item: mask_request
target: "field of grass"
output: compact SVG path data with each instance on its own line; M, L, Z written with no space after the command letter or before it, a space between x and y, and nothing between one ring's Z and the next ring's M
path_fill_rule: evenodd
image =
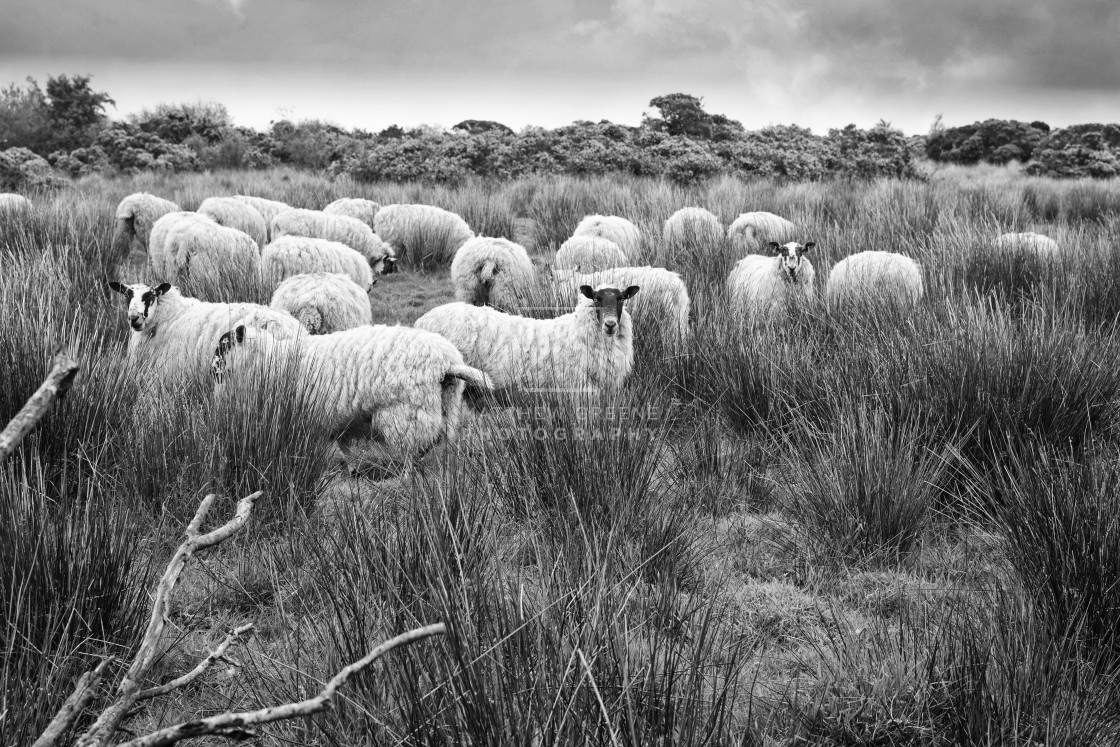
M264 728L267 744L694 744L787 745L1120 744L1120 230L1120 182L1029 179L1006 169L942 169L919 181L788 183L719 180L689 189L638 179L542 179L458 186L359 185L288 171L86 180L34 198L33 214L0 218L0 423L6 423L43 379L54 351L64 347L83 364L75 386L0 471L0 744L31 744L81 674L109 653L127 662L139 643L154 585L203 494L221 494L215 517L228 516L237 497L264 490L246 530L189 565L173 597L167 645L153 672L162 682L192 668L233 627L253 620L255 634L231 653L238 663L169 696L149 701L124 724L135 735L197 716L266 706L311 696L337 670L401 631L442 620L450 633L391 654L345 687L336 710ZM315 209L342 195L434 204L460 213L477 232L521 240L543 264L586 213L626 215L643 229L647 262L681 272L693 298L693 334L684 350L639 330L634 371L622 392L598 400L515 397L511 407L470 418L458 443L437 453L413 476L377 481L343 474L286 388L221 404L193 385L154 402L138 396L141 375L123 354L128 332L122 301L105 283L143 278L143 263L110 255L114 205L142 189L194 208L207 196L247 192ZM727 223L742 211L771 209L803 226L821 289L834 262L860 250L901 251L922 263L928 295L913 313L812 308L776 330L749 330L727 314L722 284L737 257L726 243L665 245L660 224L685 204L705 206ZM406 324L453 296L445 267L384 277L371 291L375 322ZM1046 232L1065 248L1061 262L1049 267L991 250L991 237L1013 229Z

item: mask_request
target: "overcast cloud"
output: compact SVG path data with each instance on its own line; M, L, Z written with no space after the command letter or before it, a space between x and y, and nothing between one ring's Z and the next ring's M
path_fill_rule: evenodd
M681 91L704 97L709 111L725 113L752 128L782 121L823 129L853 121L865 126L885 117L911 131L922 131L939 111L953 124L988 117L1040 118L1055 124L1120 118L1120 6L1116 0L811 0L500 0L496 1L422 0L363 2L356 0L104 0L95 4L74 0L16 3L0 0L0 83L62 73L93 74L94 86L115 96L123 113L160 102L210 98L226 104L237 120L260 127L291 108L299 117L317 117L377 130L392 122L450 124L468 117L553 126L582 118L637 122L652 95Z

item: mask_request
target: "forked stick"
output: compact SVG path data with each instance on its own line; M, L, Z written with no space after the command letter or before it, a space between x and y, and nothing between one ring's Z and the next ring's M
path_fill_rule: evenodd
M70 388L79 369L79 364L66 353L61 351L54 356L52 368L45 380L20 410L0 433L0 462L5 461L23 439L43 417L56 399L60 397Z

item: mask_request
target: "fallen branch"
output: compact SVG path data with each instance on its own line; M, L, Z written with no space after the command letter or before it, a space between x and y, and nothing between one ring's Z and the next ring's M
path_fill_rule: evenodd
M122 744L118 747L161 747L174 744L181 740L211 734L221 734L227 732L232 735L246 736L246 727L302 716L306 716L331 709L338 689L344 685L351 676L365 669L379 658L393 649L428 637L446 634L446 624L438 623L409 631L384 642L361 659L345 667L328 682L319 695L303 701L248 712L228 713L178 724Z
M51 370L38 389L0 433L0 462L5 461L18 445L43 417L56 399L61 397L70 388L79 369L79 364L67 354L61 351L54 356Z
M209 667L217 660L227 660L225 654L232 644L241 636L253 629L254 625L249 623L232 630L215 650L207 655L193 670L167 683L144 690L137 694L136 702L163 695L186 686L206 672Z
M37 740L33 743L32 747L53 747L69 730L77 718L95 697L105 667L113 661L113 657L107 657L92 670L82 674L77 683L74 690Z
M104 710L95 722L77 742L78 747L97 747L108 744L119 725L141 697L141 683L154 661L167 617L170 595L185 565L195 552L219 544L241 528L248 517L255 499L262 494L258 491L238 501L235 517L230 521L206 534L200 534L199 529L216 496L211 494L204 498L186 530L186 539L179 547L170 561L157 587L150 620L138 652L119 686L117 700Z

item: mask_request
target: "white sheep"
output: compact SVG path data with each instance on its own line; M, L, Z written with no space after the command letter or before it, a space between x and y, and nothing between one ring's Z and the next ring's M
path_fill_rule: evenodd
M339 242L300 236L280 236L269 243L261 250L260 271L263 282L270 288L274 288L283 280L294 275L319 272L342 273L367 292L376 281L373 271L365 257L351 247Z
M742 213L729 226L727 235L734 249L740 253L754 253L771 242L782 242L790 240L797 229L794 223L776 214L764 211Z
M811 304L815 297L815 271L811 262L803 255L816 245L812 241L803 245L793 241L782 245L771 241L772 256L750 254L736 264L728 277L727 287L732 312L746 318L747 322L764 324L783 320L795 304Z
M16 193L0 193L0 212L7 213L19 213L30 212L32 205L30 201L24 195Z
M323 208L323 212L328 214L345 215L360 220L373 230L375 216L382 205L369 199L343 197L332 202Z
M832 266L826 285L826 297L830 309L853 302L871 302L888 304L899 311L915 305L925 296L921 268L913 259L900 254L882 251L865 251L849 256Z
M507 314L489 307L478 307L459 302L436 307L417 320L416 327L443 335L461 351L467 364L476 367L490 376L496 389L523 388L558 392L615 390L621 387L633 364L633 339L631 319L623 304L640 290L635 285L622 290L606 286L596 289L584 285L580 290L583 296L572 312L550 319L537 319Z
M581 272L593 272L609 268L628 265L630 261L624 252L611 240L596 236L579 235L569 238L560 246L554 261L554 268L562 270L575 270Z
M452 261L450 272L456 300L478 306L489 305L505 310L512 310L518 307L535 280L533 266L526 250L521 246L503 238L485 237L476 237L468 240L458 248Z
M114 256L126 259L134 249L144 254L148 253L151 232L155 223L163 216L180 210L179 206L175 203L148 193L141 192L132 194L122 199L117 207L115 215L116 223L111 245Z
M318 272L291 276L281 282L272 295L269 307L292 314L311 334L326 334L373 323L370 300L365 290L344 274Z
M245 201L234 197L211 197L206 199L201 203L196 212L209 217L220 225L239 230L251 236L259 246L263 246L268 240L268 227L265 217L254 207Z
M175 376L187 376L205 373L219 339L225 333L239 324L267 328L277 337L287 338L307 334L301 324L288 313L252 303L211 303L183 296L178 288L164 282L154 288L142 283L126 285L115 281L108 283L113 290L124 295L128 301L128 319L132 331L128 345L129 356L154 366L158 375L172 383Z
M267 331L240 326L223 336L212 353L211 372L219 388L239 379L243 385L259 387L294 376L298 389L305 393L310 417L323 423L346 454L352 438L371 435L380 438L395 455L415 462L441 439L454 440L462 413L462 396L466 384L486 391L492 387L487 375L465 364L462 355L449 341L435 334L410 327L374 325L298 339L278 340Z
M589 215L583 218L573 232L573 236L595 236L607 239L614 242L626 255L630 264L640 260L641 254L641 233L635 224L625 218L617 216Z
M207 280L223 287L228 280L255 276L259 270L260 250L253 238L239 230L219 225L207 216L198 213L181 211L169 213L158 219L152 227L149 243L149 257L152 274L158 279L175 282Z
M375 216L374 225L377 234L394 248L402 258L406 258L415 265L420 265L432 260L436 262L446 261L464 243L475 236L468 224L457 214L431 205L413 204L392 204L381 207Z
M253 207L264 217L266 224L266 240L270 241L273 237L271 233L271 221L280 213L294 208L284 202L255 196L239 195L235 195L234 199L241 201Z
M357 219L349 216L328 214L321 211L302 209L292 209L276 215L271 224L271 237L275 238L290 235L324 239L345 244L356 250L366 258L375 275L388 274L396 271L396 258L394 249L374 233L369 226Z
M724 230L721 222L716 215L702 207L683 207L672 214L665 222L663 230L663 239L666 244L673 246L701 244L706 245L719 245L724 237Z
M1033 232L1025 232L1021 233L1005 233L1001 235L992 243L998 249L1009 249L1024 252L1031 252L1040 258L1055 259L1060 256L1060 246L1056 241L1044 235Z
M690 297L686 286L679 274L660 267L643 266L639 267L622 266L591 273L580 273L564 270L553 270L553 279L557 284L560 297L564 303L572 303L578 296L580 287L584 285L595 287L604 284L619 288L640 286L643 292L627 304L637 334L643 337L656 335L664 339L680 342L687 338L689 330Z

